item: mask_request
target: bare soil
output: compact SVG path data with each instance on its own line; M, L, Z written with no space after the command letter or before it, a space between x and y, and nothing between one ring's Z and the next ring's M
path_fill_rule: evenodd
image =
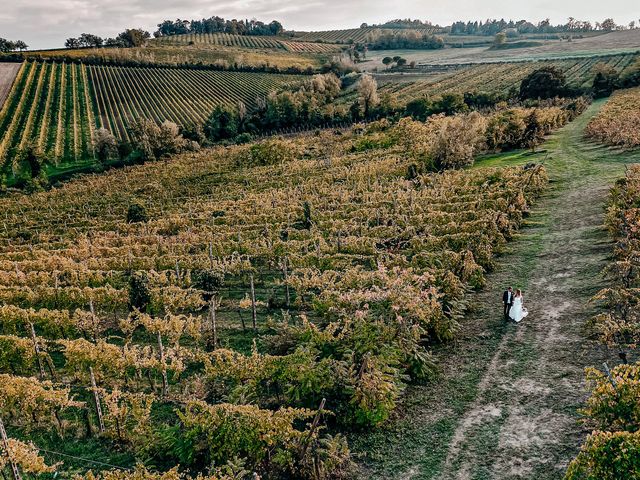
M0 109L1 109L8 94L10 90L14 80L20 68L21 64L19 63L0 63Z

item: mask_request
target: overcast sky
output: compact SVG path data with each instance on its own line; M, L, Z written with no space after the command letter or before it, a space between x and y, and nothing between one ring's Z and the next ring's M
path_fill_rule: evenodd
M630 21L640 19L640 4L638 0L454 0L365 0L222 0L218 2L197 0L1 0L0 17L0 37L25 41L33 48L47 48L62 47L65 39L86 32L106 37L115 35L126 27L141 27L153 32L157 23L166 18L192 19L217 15L227 18L255 18L265 21L276 19L282 22L286 29L307 30L335 29L357 27L363 22L378 23L394 18L417 18L446 26L455 20L471 20L493 18L540 20L548 16L554 24L564 22L570 16L583 20L599 21L612 16L617 22L626 24Z

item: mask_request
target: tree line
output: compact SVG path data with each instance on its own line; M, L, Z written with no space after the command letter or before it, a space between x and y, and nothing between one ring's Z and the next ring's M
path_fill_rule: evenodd
M149 32L142 29L137 29L127 29L119 34L114 38L103 39L102 37L88 33L83 33L78 37L71 37L65 40L65 47L70 49L85 48L116 47L128 48L129 47L137 47L143 45L151 36Z
M577 32L606 31L612 31L627 28L626 26L618 25L612 18L608 18L600 22L581 21L571 16L566 24L553 25L548 18L538 22L535 24L525 20L515 21L511 20L507 21L503 19L491 19L484 21L456 21L447 29L451 34L458 35L473 35L494 36L500 32L507 31L522 34L527 34L538 33L543 34ZM636 22L633 21L627 26L631 29L636 28Z
M248 20L239 20L235 19L227 20L218 16L213 16L197 20L184 20L180 19L172 20L165 20L158 24L158 30L153 34L156 37L185 34L220 33L224 33L244 35L264 35L273 36L281 34L284 30L282 24L274 19L268 24L254 19Z
M17 51L23 51L28 49L28 45L24 41L20 40L14 41L8 40L4 38L0 38L0 52L7 53Z

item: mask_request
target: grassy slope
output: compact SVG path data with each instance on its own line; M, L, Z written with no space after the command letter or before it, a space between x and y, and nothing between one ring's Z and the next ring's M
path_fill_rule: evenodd
M361 478L469 479L516 478L558 479L575 453L585 434L577 422L577 410L583 400L583 366L597 365L608 356L584 340L584 324L590 313L586 302L603 282L599 274L611 250L602 227L603 209L608 187L623 174L625 162L640 162L639 152L622 154L583 142L582 132L588 121L604 103L598 101L580 118L552 136L545 145L546 151L533 156L526 154L510 154L484 158L477 167L545 161L552 181L550 192L534 209L518 239L499 261L499 267L489 276L487 287L475 297L476 310L464 320L457 342L440 348L438 355L442 362L441 378L432 385L412 387L399 417L386 429L351 439L353 448L360 457ZM507 283L522 288L530 315L521 325L505 324L501 315L501 292Z

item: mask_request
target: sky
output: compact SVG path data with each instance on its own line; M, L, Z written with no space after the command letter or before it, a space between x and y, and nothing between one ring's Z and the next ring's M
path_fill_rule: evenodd
M208 17L216 15L226 18L255 18L263 21L280 20L288 30L319 30L353 28L364 22L372 24L395 18L415 18L431 21L435 24L448 25L457 20L477 20L489 18L524 19L536 22L547 17L554 23L565 23L569 15L581 20L601 21L609 16L623 25L640 18L640 3L636 0L456 0L452 2L445 0L224 0L214 2L206 0L0 0L0 37L15 40L23 40L32 48L51 48L62 47L65 39L85 32L107 37L113 36L127 28L143 28L152 32L161 20L180 18L187 19Z

